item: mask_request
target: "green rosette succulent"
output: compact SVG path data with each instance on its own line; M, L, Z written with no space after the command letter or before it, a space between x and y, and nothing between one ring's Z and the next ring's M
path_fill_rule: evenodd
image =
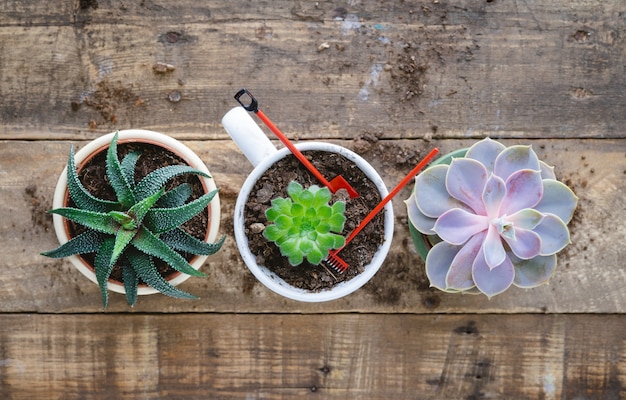
M279 246L282 255L287 257L292 266L300 265L305 259L310 263L317 265L328 256L329 250L340 248L345 244L345 238L339 234L343 229L345 221L345 204L342 200L329 205L331 194L327 188L323 188L313 185L305 189L298 182L292 181L288 186L287 191L290 198L276 198L272 200L271 206L266 212L266 217L272 224L268 225L263 233L264 237Z
M140 154L136 152L129 153L120 162L117 153L117 132L109 145L106 158L106 175L116 195L117 201L110 201L97 198L87 191L79 179L74 159L74 149L70 148L67 172L69 194L76 206L53 209L48 212L60 215L86 228L84 232L55 249L41 254L55 259L75 255L95 253L94 268L105 309L108 302L107 282L115 264L121 266L127 302L132 306L136 303L138 287L140 280L164 294L176 298L197 298L169 284L158 271L155 265L155 259L163 260L177 271L194 276L206 276L191 266L182 254L209 255L216 253L221 247L225 237L216 243L206 243L188 234L181 226L206 208L218 191L217 189L189 202L192 192L190 184L184 183L166 192L165 184L174 177L185 174L192 174L209 177L203 172L185 165L174 165L163 167L150 173L137 183L134 178L135 167Z

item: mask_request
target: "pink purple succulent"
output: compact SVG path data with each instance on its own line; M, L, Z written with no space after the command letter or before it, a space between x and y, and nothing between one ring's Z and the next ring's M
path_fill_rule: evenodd
M415 189L406 203L410 222L418 231L426 235L435 235L442 240L430 249L426 261L426 272L432 286L447 292L483 293L489 297L502 293L512 285L524 288L530 288L546 283L556 270L556 254L571 242L567 226L577 205L577 197L566 185L556 180L553 168L541 161L530 146L506 146L488 138L478 142L468 149L465 157L454 158L449 165L433 165L416 177Z

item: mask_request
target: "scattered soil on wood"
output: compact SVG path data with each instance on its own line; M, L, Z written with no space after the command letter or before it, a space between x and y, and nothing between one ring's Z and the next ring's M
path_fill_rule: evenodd
M79 3L79 8L82 10L93 9L97 9L98 7L98 1L96 0L80 0Z
M99 124L109 123L113 124L125 119L127 113L133 108L142 106L144 102L131 88L126 86L119 82L116 83L103 80L96 85L96 90L82 98L81 101L72 101L71 106L73 111L78 111L83 104L95 110L99 113L102 120L98 121L94 120L90 121L90 128L95 129Z
M263 237L262 229L256 229L252 225L260 223L267 227L268 222L264 212L271 206L271 200L278 197L287 197L287 185L294 180L306 187L320 184L312 174L292 155L288 155L265 172L253 187L244 211L245 229L251 251L257 258L257 263L265 266L293 286L314 292L330 289L338 283L349 280L361 273L370 262L384 238L384 211L378 214L339 254L349 265L348 270L342 274L330 270L322 265L313 265L305 261L298 266L291 266L286 258L281 256L279 247ZM338 154L318 151L305 151L305 155L328 180L341 174L357 191L360 196L351 200L342 189L334 195L331 202L341 200L346 202L346 221L342 235L347 236L358 224L382 199L375 186L353 162Z
M29 208L31 213L31 221L34 227L38 229L42 229L45 233L52 229L52 221L46 211L48 202L46 198L39 196L37 192L37 186L34 184L29 184L24 190L24 199L26 204Z
M428 64L415 48L414 50L408 43L402 52L396 55L396 59L393 67L389 68L392 80L392 86L397 93L405 100L410 100L415 97L419 97L423 94L426 82L426 73L428 69Z
M123 143L118 143L118 156L120 160L127 154L134 151L142 153L136 164L135 175L135 183L139 181L153 171L159 168L171 165L188 165L185 161L172 152L155 145L144 143ZM106 176L106 148L81 166L78 175L83 186L94 196L105 200L116 201L115 193ZM191 235L201 240L205 240L208 223L208 210L206 209L180 227ZM186 174L172 178L166 185L166 190L170 190L183 183L189 183L192 188L192 195L188 202L195 200L204 194L204 189L198 176ZM165 277L177 272L166 263L155 258L155 263L159 272ZM122 266L116 265L113 269L110 279L122 282ZM85 228L70 221L71 237L75 236L85 231ZM92 265L95 257L95 253L82 255L82 258ZM182 253L183 257L189 261L193 258L193 255ZM74 206L71 200L69 206Z

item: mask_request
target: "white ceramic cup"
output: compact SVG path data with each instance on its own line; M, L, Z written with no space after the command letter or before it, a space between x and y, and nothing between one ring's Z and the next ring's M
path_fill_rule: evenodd
M234 232L239 251L246 265L259 281L271 290L287 298L305 302L321 302L337 299L356 291L372 278L382 265L389 251L394 229L394 216L391 201L384 208L384 240L370 263L364 267L364 271L350 280L342 282L331 289L318 292L312 292L294 287L264 266L257 264L255 255L251 253L244 227L244 208L253 186L263 173L277 161L291 153L285 148L278 150L243 107L236 107L227 113L222 120L222 124L231 137L254 167L241 189L236 202L234 220ZM382 179L373 167L357 154L343 147L329 143L317 142L304 142L295 145L300 151L317 150L340 154L355 163L375 185L383 198L389 193Z
M136 140L161 146L171 151L179 156L192 167L211 175L205 164L194 152L182 143L171 137L154 131L132 129L118 131L118 143L123 143L132 140ZM115 133L114 132L102 136L88 143L75 154L75 161L78 168L93 153L108 147ZM214 243L217 238L220 221L220 204L219 197L217 193L209 204L209 233L205 240L208 243ZM67 186L67 165L60 176L58 180L53 199L53 208L62 208L68 195ZM75 255L67 258L81 273L94 283L98 283L95 273L85 260ZM54 213L53 218L53 225L60 244L66 243L70 238L65 228L64 218ZM123 284L109 279L107 286L109 290L119 293L126 293ZM216 189L216 185L213 179L198 176L205 187L205 191L209 192ZM167 282L175 286L188 279L191 275L176 273L174 277ZM159 293L156 289L146 285L139 285L137 294L144 295ZM193 268L199 269L208 257L200 255L193 258L190 263Z

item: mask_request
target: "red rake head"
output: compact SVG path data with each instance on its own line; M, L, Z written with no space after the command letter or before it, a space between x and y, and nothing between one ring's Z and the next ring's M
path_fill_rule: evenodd
M339 250L331 250L327 258L322 261L324 265L331 268L337 272L342 274L348 269L349 265L337 254Z

